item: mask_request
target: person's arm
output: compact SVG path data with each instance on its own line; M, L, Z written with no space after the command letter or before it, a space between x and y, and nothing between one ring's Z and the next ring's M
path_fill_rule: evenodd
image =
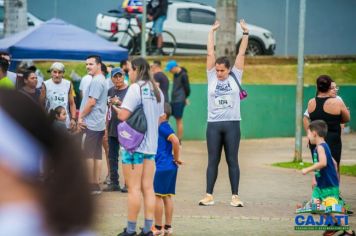
M346 123L350 121L350 112L343 101L341 100L338 101L341 103L341 123L345 124Z
M190 92L190 87L188 75L185 72L182 76L182 84L185 94L186 98L188 98L190 94L191 90Z
M46 94L46 87L44 82L42 85L40 97L40 103L41 107L45 110L45 106Z
M243 33L239 49L235 62L235 67L240 70L243 70L246 51L248 44L249 30L247 27L247 25L243 19L241 20L240 21L240 25L242 29Z
M132 112L126 109L115 106L112 106L112 108L116 111L117 115L117 118L122 121L126 121L130 116L132 113Z
M75 126L76 122L76 107L73 94L72 91L72 84L70 84L70 88L69 90L68 97L70 109L70 125L72 129Z
M180 145L178 137L174 134L172 134L168 137L168 141L170 141L172 143L173 149L174 162L178 165L180 165L184 163L182 162L184 161L180 160Z
M91 112L93 108L96 104L96 99L92 97L89 97L86 104L85 104L83 109L80 113L79 118L81 120L85 117Z
M307 131L309 127L310 121L309 117L308 117L304 115L303 118L303 124L305 132L307 132Z
M117 114L117 118L122 121L126 121L141 102L141 98L140 91L141 93L140 87L137 83L133 83L129 88L122 102L121 107L113 106L111 107L115 110Z
M319 162L313 164L312 166L302 169L302 172L304 175L310 172L315 170L319 170L327 166L327 161L324 147L318 144L317 149L318 154Z
M215 22L212 26L208 34L207 51L207 62L206 66L208 71L212 69L215 65L215 59L214 38L214 34L216 30L220 27L220 25L219 21L215 21Z

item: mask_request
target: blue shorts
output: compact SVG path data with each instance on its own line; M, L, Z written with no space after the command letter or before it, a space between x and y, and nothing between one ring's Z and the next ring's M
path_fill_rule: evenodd
M154 20L152 28L153 32L157 35L161 35L163 31L163 27L164 21L165 21L167 17L164 15L159 17L155 20Z
M177 119L179 119L183 117L183 113L185 105L185 102L174 102L176 103L171 103L172 113L173 116Z
M125 164L143 164L144 159L151 160L155 161L155 155L150 154L146 154L137 152L131 153L125 150L123 150L122 155L122 163Z
M156 195L159 196L163 196L161 197L175 195L176 182L177 176L177 172L178 168L174 168L176 169L162 170L156 170L154 178L154 190Z

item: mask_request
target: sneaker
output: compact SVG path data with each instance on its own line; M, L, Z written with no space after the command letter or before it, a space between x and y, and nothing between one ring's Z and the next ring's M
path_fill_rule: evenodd
M355 236L355 231L352 230L352 233L348 233L347 231L343 231L343 233L338 235L341 236Z
M127 228L124 228L124 231L116 236L137 236L136 232L132 233L128 233L127 230Z
M99 184L91 184L91 194L94 195L98 195L102 193L102 191Z
M173 233L173 228L171 227L167 229L164 229L164 235L167 236L171 236Z
M121 190L119 185L110 184L105 188L102 190L105 192L110 192L119 191Z
M143 229L140 233L140 234L137 235L140 236L154 236L153 232L151 231L149 231L149 232L145 234L143 231Z
M206 195L203 199L199 201L199 205L207 206L212 205L214 205L214 200L212 195L210 194L206 194Z
M238 195L233 195L232 198L230 205L236 207L243 207L243 202L239 199Z
M159 230L154 226L152 226L151 230L153 233L153 235L158 236L164 236L165 234L165 230L164 232L163 228L160 230Z
M121 188L121 192L124 193L128 193L128 190L126 185L125 184L123 188Z

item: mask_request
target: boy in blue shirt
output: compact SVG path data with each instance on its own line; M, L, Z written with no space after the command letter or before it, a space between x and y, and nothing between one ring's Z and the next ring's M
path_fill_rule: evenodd
M172 224L173 204L172 196L175 195L175 190L178 166L184 163L180 159L180 147L179 140L170 126L168 122L169 117L171 114L171 108L169 104L165 102L164 109L164 115L160 119L158 147L155 159L156 165L156 170L154 178L154 189L156 196L155 219L155 225L152 230L155 235L171 235L173 232L171 225ZM162 221L163 209L164 209L166 218L164 228L162 228ZM173 150L173 156L172 153L172 148Z
M313 152L313 160L314 164L312 166L302 169L303 176L304 175L312 171L314 171L317 184L314 188L312 194L312 202L314 203L323 205L323 207L333 207L334 205L338 205L342 206L343 202L339 196L339 181L337 171L336 163L333 159L328 144L324 141L328 131L327 124L322 120L316 120L311 122L307 131L307 135L311 143L312 144L317 145ZM327 230L323 235L332 235L336 233L336 230ZM344 231L342 235L355 235L355 232L351 230L347 231Z

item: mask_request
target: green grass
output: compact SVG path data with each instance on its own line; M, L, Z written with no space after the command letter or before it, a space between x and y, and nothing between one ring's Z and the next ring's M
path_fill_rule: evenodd
M297 70L297 64L271 65L257 65L247 64L244 71L244 76L243 78L244 84L296 84ZM318 75L325 74L329 74L339 85L346 84L356 84L356 62L337 62L333 63L306 63L304 73L304 84L314 85ZM206 75L205 60L203 59L196 60L190 59L181 59L177 59L179 65L184 66L188 71L191 83L206 83ZM64 62L66 69L66 78L68 78L72 70L75 70L79 75L83 76L86 74L85 63L84 62ZM36 62L36 66L44 73L46 80L50 75L46 72L50 66L52 62ZM165 66L167 59L162 59L163 66ZM172 77L169 72L167 74L171 79Z
M284 168L287 168L300 170L304 168L308 167L312 165L312 163L306 162L301 163L297 162L280 162L278 163L273 163L272 166ZM356 165L341 165L340 171L341 175L356 176Z

